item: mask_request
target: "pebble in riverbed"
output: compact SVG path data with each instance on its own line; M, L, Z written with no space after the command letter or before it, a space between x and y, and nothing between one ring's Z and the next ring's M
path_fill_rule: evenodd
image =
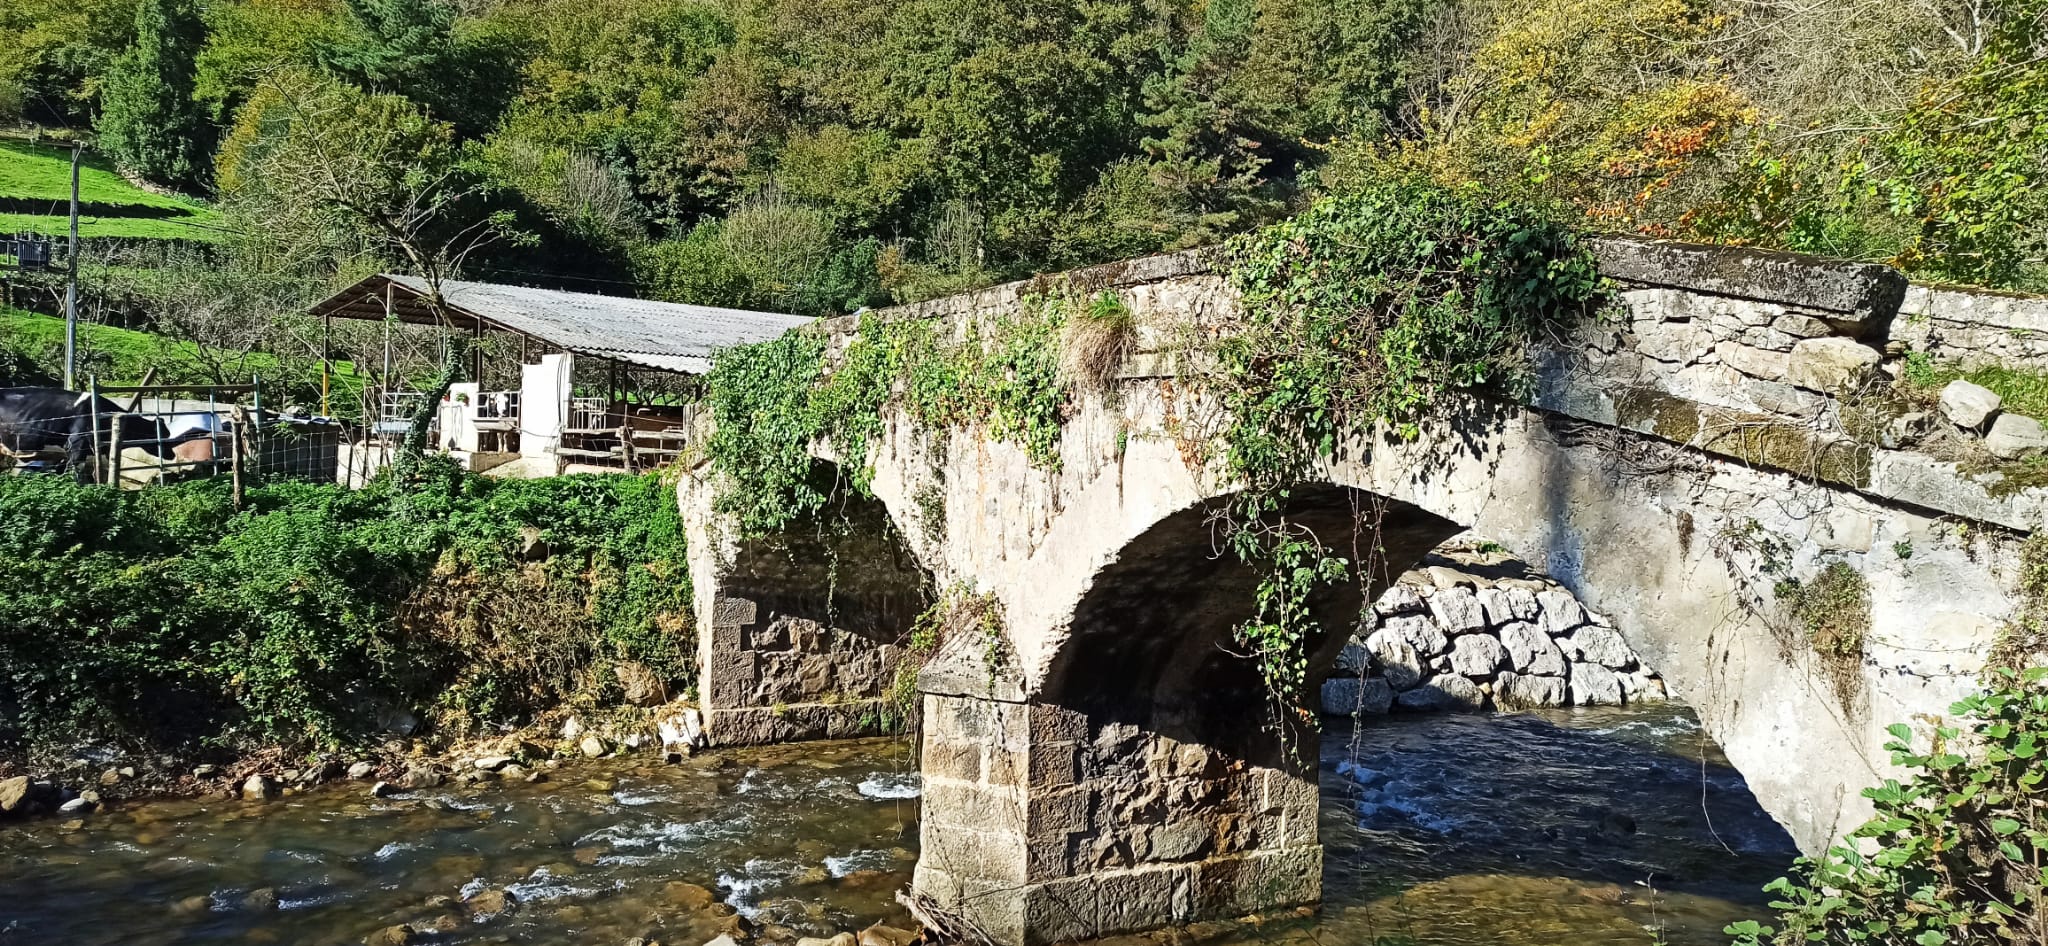
M1346 647L1320 694L1325 715L1380 715L1390 710L1515 709L1570 705L1616 705L1666 699L1663 682L1654 671L1644 666L1622 636L1602 616L1588 612L1569 591L1501 554L1473 549L1444 549L1402 577L1374 604L1367 627Z

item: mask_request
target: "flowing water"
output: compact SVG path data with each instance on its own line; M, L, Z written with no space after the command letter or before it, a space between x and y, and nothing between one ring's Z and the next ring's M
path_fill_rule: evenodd
M562 767L548 783L492 783L370 799L359 785L319 790L267 804L204 800L128 805L76 823L45 821L0 828L0 944L346 944L401 921L438 931L430 942L617 945L639 935L694 946L716 935L733 912L807 936L883 923L909 925L891 893L908 882L916 844L916 781L901 743L864 741L711 753L679 766L611 762ZM1727 921L1763 914L1761 885L1787 867L1794 851L1681 707L1396 718L1331 729L1322 751L1326 902L1319 914L1247 928L1212 926L1122 940L1317 944L1328 946L1626 944L1722 944ZM500 890L517 904L505 913L487 910Z

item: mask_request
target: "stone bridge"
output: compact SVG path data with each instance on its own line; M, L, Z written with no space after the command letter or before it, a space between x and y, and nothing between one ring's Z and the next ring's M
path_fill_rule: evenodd
M875 497L772 540L743 541L711 511L717 471L699 466L679 488L690 529L708 733L726 744L862 734L883 723L893 687L913 682L922 695L923 842L915 889L1010 946L1079 939L1318 900L1322 875L1313 733L1277 736L1254 665L1231 649L1232 628L1252 613L1255 573L1218 549L1213 517L1235 488L1200 458L1215 412L1177 343L1237 304L1209 254L1193 252L1138 260L862 316L959 321L1002 314L1048 288L1116 292L1137 319L1137 341L1111 393L1085 397L1065 424L1057 472L975 429L930 430L899 412L871 454ZM1621 285L1621 314L1540 346L1540 384L1528 404L1471 398L1448 405L1412 443L1361 430L1290 496L1288 514L1334 546L1382 549L1372 587L1336 586L1313 602L1334 632L1317 648L1312 673L1327 673L1364 603L1436 545L1467 530L1507 547L1607 614L1719 741L1764 805L1808 852L1824 847L1868 811L1858 791L1888 770L1884 726L1903 720L1924 727L1970 686L2011 603L2016 543L2040 518L2042 491L2001 492L1914 440L1928 418L1869 418L1867 394L1911 347L1966 361L2047 364L2023 328L2048 328L2048 302L1912 288L1893 270L1797 256L1622 239L1597 244L1604 270ZM1781 577L1808 577L1839 561L1867 580L1872 629L1849 656L1817 654L1772 592ZM978 594L1001 619L964 622L914 678L894 670L912 623L934 594ZM860 316L826 325L842 347Z

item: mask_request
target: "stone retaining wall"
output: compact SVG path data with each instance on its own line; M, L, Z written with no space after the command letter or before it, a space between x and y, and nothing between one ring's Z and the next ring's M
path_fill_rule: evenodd
M1664 683L1656 671L1646 666L1605 617L1585 609L1569 590L1503 554L1466 547L1449 547L1432 554L1421 566L1404 574L1373 606L1369 624L1354 636L1321 692L1322 711L1329 716L1378 715L1393 711L1516 709L1565 706L1615 705L1667 699Z
M1890 332L1890 339L1916 351L1935 352L1942 358L1974 367L1990 365L2036 369L2048 361L2048 299L1995 293L1983 290L1967 291L1916 286L1908 289Z

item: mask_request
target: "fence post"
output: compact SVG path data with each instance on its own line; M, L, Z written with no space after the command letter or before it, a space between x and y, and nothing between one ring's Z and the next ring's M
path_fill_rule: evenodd
M247 411L237 404L233 409L233 428L231 432L231 491L233 508L239 512L244 508L243 449L245 444L244 437L248 419Z
M124 487L121 477L121 452L123 448L123 427L121 415L112 415L109 419L111 429L108 448L108 466L109 472L108 481L117 491Z
M101 482L101 474L99 458L100 440L100 412L98 408L99 397L97 389L96 376L89 377L86 406L91 419L91 449L88 453L95 469L91 470L95 484Z
M633 428L629 423L619 428L619 435L621 446L621 453L625 469L628 474L636 473L635 466L636 461L635 452L635 446L632 438Z

